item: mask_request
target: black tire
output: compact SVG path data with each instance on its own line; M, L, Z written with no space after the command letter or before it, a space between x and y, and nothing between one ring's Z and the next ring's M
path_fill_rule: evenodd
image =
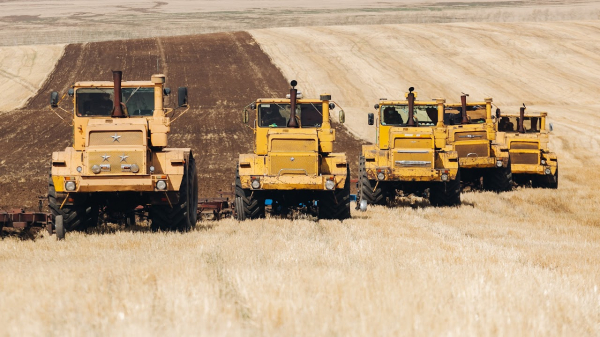
M64 240L65 238L65 231L63 217L62 215L57 215L54 220L55 228L55 232L57 240Z
M326 191L322 193L322 196L318 202L319 218L322 219L333 219L344 220L351 217L350 202L350 172L348 167L347 169L347 174L344 187L341 189L337 189L333 191Z
M387 194L383 187L383 184L377 184L377 181L373 180L369 180L366 173L365 163L365 159L363 156L359 156L359 175L357 193L357 204L359 204L361 200L366 200L368 204L377 205L387 205ZM377 188L373 187L377 186Z
M175 231L186 232L191 230L196 224L197 219L198 195L198 178L197 178L195 161L191 152L187 162L179 192L180 196L177 204L169 205L155 205L150 208L151 229L154 231Z
M460 178L460 168L457 173L456 179L452 180L448 182L435 183L431 186L429 196L429 201L432 206L457 206L461 204L461 200L460 193L461 189Z
M51 172L49 176L48 201L48 206L54 217L61 216L63 217L63 221L64 231L84 231L89 227L96 226L98 221L98 214L99 210L97 205L86 204L80 205L64 205L61 209L61 203L56 198L56 192Z
M511 162L509 158L507 167L505 167L490 169L484 177L483 186L484 190L491 191L498 193L512 190L513 183L512 179L511 166Z
M239 174L239 169L236 170L235 185L235 196L234 207L236 220L241 221L260 218L264 217L265 213L265 202L263 198L259 198L249 189L243 189L242 186Z

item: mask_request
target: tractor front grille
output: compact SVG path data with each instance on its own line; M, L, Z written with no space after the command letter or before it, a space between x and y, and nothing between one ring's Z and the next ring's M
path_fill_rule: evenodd
M528 142L516 141L512 141L510 144L510 149L521 150L535 150L539 149L539 143L537 142Z
M97 175L108 174L125 174L123 173L132 174L129 170L123 169L123 165L137 164L139 168L139 173L145 173L146 171L145 151L134 151L128 150L126 151L87 151L87 167L86 169L89 174ZM98 165L102 167L102 171L98 174L94 174L92 171L92 165Z
M119 146L128 145L143 145L144 143L143 133L140 131L92 131L90 133L89 146L102 146L121 145Z
M526 153L510 152L510 157L512 164L538 164L539 162L539 154L537 153Z
M295 174L308 175L317 175L318 171L318 157L316 153L313 155L273 155L269 156L270 163L269 164L269 171L270 175L291 175Z
M487 140L487 132L485 131L466 131L464 132L458 132L454 133L454 141L458 141L477 140Z
M271 139L271 152L310 152L317 151L317 145L315 139Z
M457 151L459 158L472 157L472 158L485 157L489 157L489 143L480 143L478 144L465 144L455 145L455 150Z

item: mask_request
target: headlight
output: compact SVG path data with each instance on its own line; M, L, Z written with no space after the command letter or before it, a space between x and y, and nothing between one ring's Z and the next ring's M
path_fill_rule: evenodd
M149 171L150 169L150 173L154 173L155 169L155 167L154 166L150 166Z
M167 186L166 181L162 180L159 180L156 184L156 188L159 190L165 190Z
M442 182L443 181L448 181L448 174L445 173L441 175Z
M383 172L379 172L381 173L378 173L377 178L380 180L384 180L385 178L385 174Z
M136 164L132 164L130 168L131 172L136 173L140 172L139 171L139 166Z
M328 180L325 182L325 186L327 190L333 190L335 187L335 182L332 180Z
M81 173L82 172L82 168L83 167L79 166L76 168L77 172Z
M551 173L551 169L550 168L546 168L545 170L545 174L548 175L552 174Z
M496 166L500 168L501 167L503 166L503 162L501 161L497 161L496 164Z
M91 169L94 174L96 174L100 173L101 169L99 165L93 165Z
M75 182L71 181L67 181L65 184L65 189L68 191L75 191L76 186Z
M542 164L540 165L546 165L546 160L545 159L541 159L540 163Z
M260 181L257 179L256 179L252 181L251 185L253 189L259 189L260 187Z

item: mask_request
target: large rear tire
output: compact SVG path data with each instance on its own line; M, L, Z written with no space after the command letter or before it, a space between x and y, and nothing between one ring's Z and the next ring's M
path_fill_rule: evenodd
M484 190L496 192L497 193L509 191L511 190L513 185L511 169L511 163L510 158L506 167L490 169L484 177L483 184Z
M96 226L98 221L98 214L99 210L97 205L86 204L78 205L64 205L56 199L56 192L51 172L49 176L48 201L48 206L54 217L61 216L63 217L63 227L65 232L70 231L84 231L89 227Z
M323 192L322 197L318 202L319 216L320 219L333 219L344 220L351 217L350 202L350 172L348 167L347 169L347 174L344 187L341 189L337 189L333 191L329 191Z
M255 219L265 217L265 201L263 198L259 198L254 194L252 190L242 188L241 180L239 174L239 169L236 170L235 185L235 196L234 207L236 220L241 221L249 219Z
M360 200L366 200L368 204L377 205L386 205L387 201L387 196L383 187L382 184L377 184L377 181L368 179L366 172L365 164L366 160L365 160L364 156L359 156L359 172L357 194L357 204L360 204Z
M435 183L431 186L430 191L429 199L432 206L457 206L461 204L460 191L461 191L460 176L460 169L457 173L456 179L443 183Z
M151 221L151 229L154 231L178 231L183 232L190 231L196 224L197 218L198 196L198 180L196 172L195 160L192 153L190 153L184 173L179 192L180 195L178 203L171 205L155 205L151 207L149 214Z

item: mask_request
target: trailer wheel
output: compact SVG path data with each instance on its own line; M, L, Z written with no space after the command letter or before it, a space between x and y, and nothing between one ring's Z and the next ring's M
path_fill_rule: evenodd
M48 206L54 217L61 216L63 217L63 225L65 231L84 231L89 227L96 226L98 222L98 214L99 210L97 205L90 204L76 205L64 205L56 199L56 192L51 172L49 176L48 201Z
M62 215L57 215L54 220L55 226L55 232L57 240L64 240L65 238L65 231L63 217Z
M265 214L265 202L263 198L259 198L253 194L251 190L242 188L241 180L239 174L239 167L236 171L235 184L235 202L234 206L235 212L235 219L239 221L250 219L262 218Z
M357 205L359 205L362 200L366 200L367 204L380 205L386 205L387 201L387 197L386 192L382 184L377 184L377 182L373 180L369 180L366 173L366 167L365 160L364 156L359 156L359 173L357 197ZM373 187L377 186L377 188Z
M198 180L196 172L195 161L191 152L184 172L179 192L180 196L177 204L169 205L156 205L151 207L149 216L151 220L151 229L154 231L176 231L185 232L189 231L196 225L197 217L198 191Z
M513 185L511 169L511 162L509 158L507 167L505 167L490 169L484 177L483 184L484 190L496 192L497 193L509 191L511 190Z
M461 200L460 193L461 189L460 180L460 169L457 173L456 179L450 181L445 183L435 183L431 186L429 196L429 201L432 206L457 206L461 204Z
M341 189L337 189L333 191L329 191L323 192L322 197L319 201L318 205L319 215L319 219L333 219L344 220L351 217L350 204L350 172L348 167L347 170L347 174L344 187Z

